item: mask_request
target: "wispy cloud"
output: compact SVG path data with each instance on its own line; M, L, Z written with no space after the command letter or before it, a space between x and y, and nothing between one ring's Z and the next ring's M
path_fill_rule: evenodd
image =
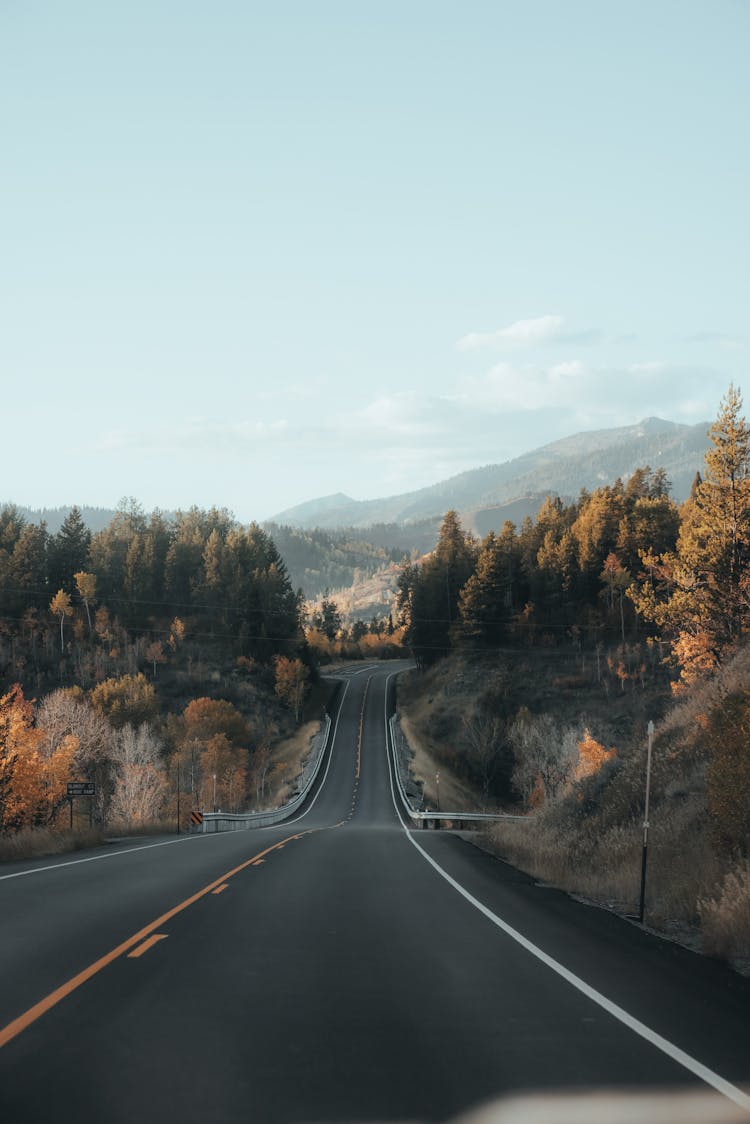
M254 443L266 443L276 441L288 434L290 427L287 419L277 419L270 422L259 420L253 421L221 422L205 419L195 419L179 423L139 430L115 430L106 432L93 443L92 450L98 452L112 452L132 450L156 450L160 452L181 449L194 449L196 453L214 450L220 451L241 447L249 447Z
M748 345L748 338L740 335L733 335L717 331L708 330L694 333L686 337L687 342L693 344L704 344L719 348L723 351L734 352L744 350Z
M546 342L560 335L565 319L559 315L546 315L536 318L519 320L504 328L489 332L471 332L460 339L455 346L459 351L474 351L500 348L505 346L524 347Z

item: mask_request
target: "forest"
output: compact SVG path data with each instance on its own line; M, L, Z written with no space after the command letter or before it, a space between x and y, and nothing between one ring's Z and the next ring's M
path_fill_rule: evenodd
M398 598L400 620L420 671L402 686L400 697L406 716L438 764L471 781L489 805L526 809L534 821L497 825L491 846L534 876L631 914L637 910L647 727L653 721L651 922L700 932L701 948L740 959L750 956L750 434L739 392L730 386L710 431L705 463L684 503L674 504L665 474L645 466L626 480L581 493L573 503L547 498L535 519L505 526L479 543L463 530L455 511L446 514L434 552L402 570Z
M446 513L431 552L402 559L394 611L369 620L345 618L335 596L325 594L311 607L292 583L286 558L266 527L240 526L226 509L146 514L134 500L124 500L108 524L92 534L75 507L53 535L8 504L0 512L0 832L5 838L67 823L66 782L95 781L96 796L85 810L94 827L138 828L161 820L186 825L193 807L262 807L274 776L274 745L325 702L316 692L317 666L331 660L413 655L418 670L402 691L404 703L421 699L434 752L472 785L480 801L532 810L539 816L536 842L549 830L550 853L569 857L589 832L593 854L611 829L630 839L643 802L640 756L646 717L657 719L655 794L704 850L691 861L691 875L703 868L702 890L690 891L693 914L712 879L741 878L750 849L750 681L744 670L750 656L750 435L739 392L730 387L713 426L704 467L684 504L674 503L665 471L644 466L625 480L580 493L572 503L550 496L519 528L509 522L480 541L464 530L455 511ZM387 527L375 529L371 546L355 535L276 530L298 568L308 539L325 559L339 551L343 573L356 554L363 568L396 564ZM532 862L516 838L516 861Z
M285 564L271 538L256 523L241 528L227 511L195 509L167 518L157 511L147 517L136 502L127 500L107 526L92 535L75 507L54 536L42 524L27 523L11 504L0 510L0 834L60 824L68 780L85 779L96 783L96 797L88 811L93 825L115 822L129 829L169 816L175 824L178 804L183 827L192 808L218 806L234 810L264 800L271 762L270 744L298 721L314 675L303 628L301 595L291 587Z

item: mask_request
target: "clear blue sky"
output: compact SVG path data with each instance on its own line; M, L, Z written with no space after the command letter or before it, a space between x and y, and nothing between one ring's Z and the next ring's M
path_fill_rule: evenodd
M498 462L580 429L629 424L653 414L688 423L712 419L730 380L743 389L748 358L750 4L745 0L539 0L257 3L252 0L134 0L118 5L94 0L0 0L0 364L2 369L0 499L36 506L72 503L112 506L129 494L149 508L222 505L245 521L336 490L361 499L412 489L480 464Z

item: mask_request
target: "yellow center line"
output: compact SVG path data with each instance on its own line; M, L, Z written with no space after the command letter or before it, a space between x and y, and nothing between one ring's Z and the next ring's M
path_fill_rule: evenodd
M167 938L168 934L152 934L148 939L128 954L128 958L139 958L147 951L157 943Z
M370 682L370 678L366 682L363 696L360 720L357 752L356 773L356 780L358 781L360 777L361 767L361 756L363 736L364 720L365 706Z
M116 959L143 941L168 921L195 903L232 877L288 842L301 838L311 831L307 830L296 834L270 846L226 873L160 916L84 969L27 1010L0 1030L0 1049L43 1015Z
M228 884L224 883L212 891L212 895L217 895L223 892L228 888Z

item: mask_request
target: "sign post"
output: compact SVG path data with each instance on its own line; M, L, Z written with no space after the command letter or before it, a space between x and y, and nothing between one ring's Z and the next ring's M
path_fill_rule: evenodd
M648 845L649 817L650 788L652 753L652 749L654 730L654 721L649 721L647 729L648 737L646 775L645 802L643 833L642 859L640 892L639 919L641 924L644 920L647 859Z
M69 803L70 817L70 830L73 831L73 802L74 798L82 796L93 798L96 793L96 786L95 782L83 781L67 782L67 798ZM90 819L91 817L91 806L90 808Z

